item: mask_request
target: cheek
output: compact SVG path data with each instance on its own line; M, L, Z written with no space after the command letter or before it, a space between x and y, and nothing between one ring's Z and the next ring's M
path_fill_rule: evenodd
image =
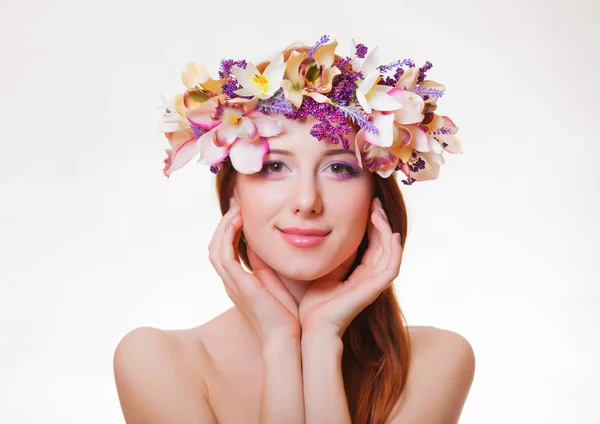
M331 190L328 194L328 198L331 209L335 211L335 216L332 221L335 225L339 225L347 237L351 237L352 240L361 239L365 231L370 211L370 205L372 197L372 191L367 184L361 184L353 187L348 187L348 190L344 189Z

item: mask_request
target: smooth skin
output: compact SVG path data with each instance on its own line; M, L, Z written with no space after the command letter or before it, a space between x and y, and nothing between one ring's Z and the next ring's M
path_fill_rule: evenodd
M114 354L114 371L120 403L127 423L216 423L225 424L248 423L350 423L341 372L342 335L352 319L390 285L399 273L402 249L378 201L374 199L369 175L364 172L347 179L339 178L340 167L331 167L334 161L352 161L354 152L335 153L327 143L307 142L312 122L285 121L286 133L270 142L272 149L288 149L287 153L269 155L269 159L286 160L269 179L261 175L238 176L230 210L222 217L209 246L209 258L235 306L211 321L190 330L166 331L150 328L140 328L129 333L120 342ZM457 423L473 379L475 366L473 350L464 337L450 331L429 327L409 327L413 360L405 389L387 423L448 424ZM316 226L333 230L320 248L298 251L283 242L276 227L283 226ZM242 228L249 247L248 253L254 272L247 273L238 262L234 248ZM360 264L345 283L341 282L354 258L356 249L366 230L370 244Z

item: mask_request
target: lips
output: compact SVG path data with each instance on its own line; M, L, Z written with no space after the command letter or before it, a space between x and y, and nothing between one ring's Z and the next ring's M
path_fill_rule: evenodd
M278 229L283 239L294 247L307 248L318 246L323 242L331 231L314 228L295 228L288 228Z
M281 232L292 235L305 236L326 236L331 232L328 230L323 230L315 228L306 228L306 229L294 227L288 228L278 228Z

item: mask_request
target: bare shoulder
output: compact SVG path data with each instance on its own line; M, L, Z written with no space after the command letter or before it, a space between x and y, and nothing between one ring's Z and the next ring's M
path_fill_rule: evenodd
M420 423L457 423L474 379L475 369L475 356L474 351L469 341L459 333L449 330L432 327L418 327L409 327L411 342L411 352L412 360L406 385L393 413L390 424L403 422Z
M203 381L198 362L193 360L201 346L192 342L189 330L168 331L150 327L140 327L126 334L121 340L115 350L113 360L114 374L119 398L125 419L127 423L168 423L173 422L184 423L199 422L216 423L206 399L206 386Z
M429 360L439 361L446 357L450 354L453 359L462 360L470 362L474 365L474 351L470 343L465 337L454 331L428 326L413 326L409 328L411 340L413 357L416 360L426 359Z

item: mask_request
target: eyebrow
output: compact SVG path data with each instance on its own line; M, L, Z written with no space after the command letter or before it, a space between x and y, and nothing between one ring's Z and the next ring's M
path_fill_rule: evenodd
M341 148L343 149L334 149L328 150L323 153L323 156L331 156L341 154L350 154L355 155L355 152L351 150ZM289 156L294 156L292 152L286 150L276 149L272 149L267 153L275 154L279 154Z

